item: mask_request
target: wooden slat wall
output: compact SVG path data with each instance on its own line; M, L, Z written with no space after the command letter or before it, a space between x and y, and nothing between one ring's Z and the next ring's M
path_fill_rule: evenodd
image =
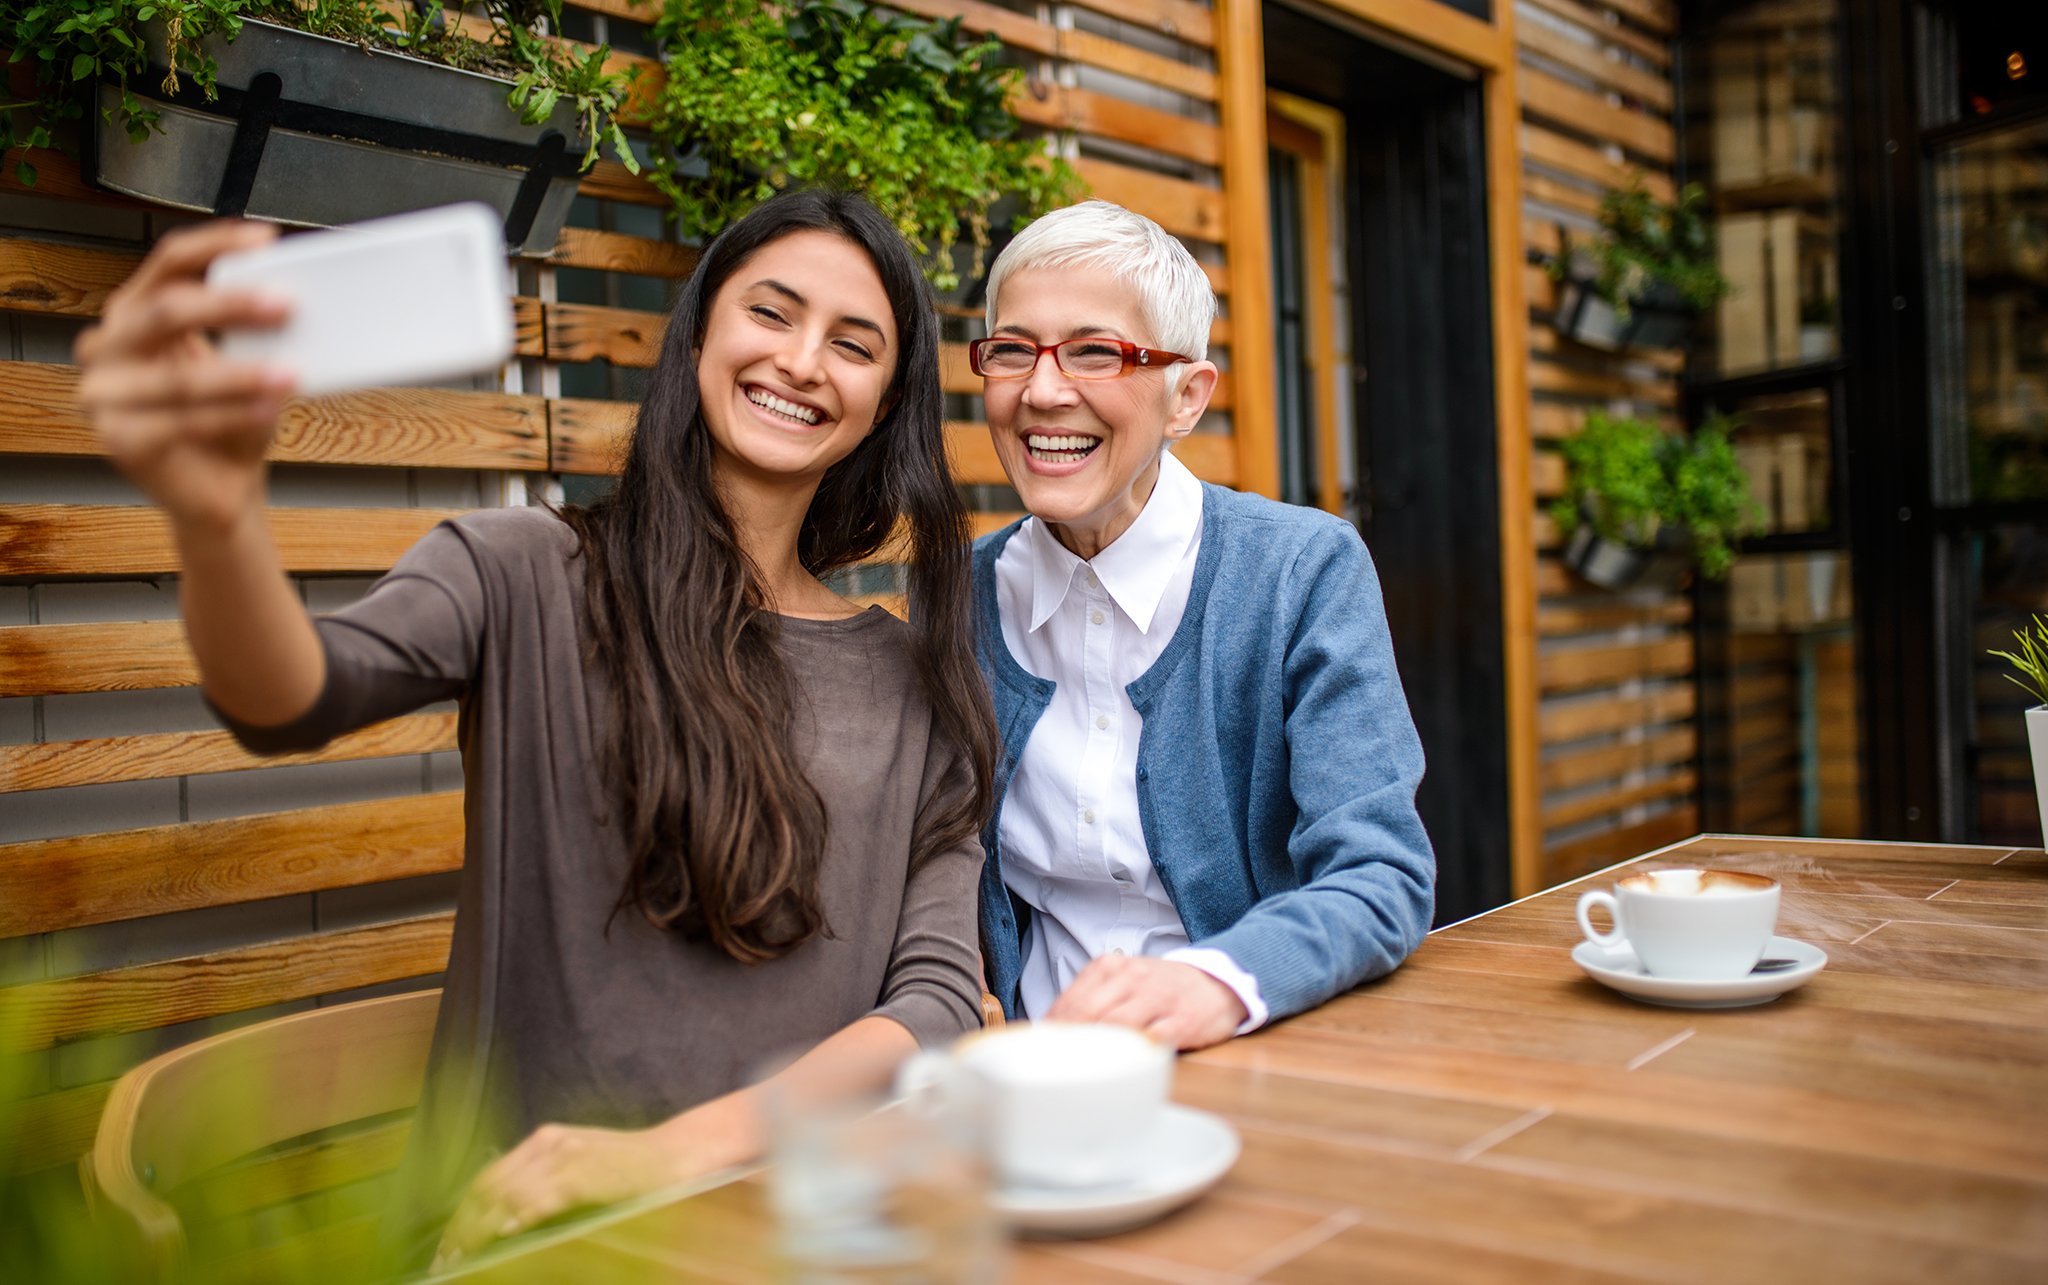
M1553 884L1693 833L1697 827L1691 603L1683 596L1645 591L1619 596L1579 582L1558 563L1555 526L1540 512L1532 516L1538 555L1537 669L1542 851L1539 887ZM1670 198L1674 155L1670 38L1676 26L1676 6L1667 0L1517 0L1524 240L1538 254L1557 251L1560 223L1579 236L1593 230L1601 193L1643 173L1652 192ZM1555 288L1539 266L1524 269L1529 301L1529 374L1534 490L1539 503L1560 493L1565 471L1554 447L1595 408L1676 421L1678 358L1661 354L1609 355L1578 346L1551 328Z

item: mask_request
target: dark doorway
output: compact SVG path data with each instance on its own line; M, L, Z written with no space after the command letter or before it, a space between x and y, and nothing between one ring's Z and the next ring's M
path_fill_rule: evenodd
M1350 280L1357 519L1381 577L1399 668L1429 763L1417 802L1439 859L1438 924L1463 918L1506 902L1511 890L1496 441L1481 96L1478 79L1413 58L1306 12L1274 4L1264 6L1267 81L1272 88L1337 108L1345 117L1344 220Z

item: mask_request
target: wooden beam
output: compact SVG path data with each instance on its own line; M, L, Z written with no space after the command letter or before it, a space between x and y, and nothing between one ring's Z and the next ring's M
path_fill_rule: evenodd
M1518 41L1523 49L1580 73L1598 83L1663 112L1670 112L1673 107L1673 92L1670 82L1655 72L1636 67L1617 58L1610 57L1595 47L1534 23L1518 24Z
M110 295L140 263L140 256L54 244L13 237L0 237L0 309L96 318Z
M1663 41L1643 34L1614 20L1575 0L1529 0L1536 6L1594 33L1603 41L1621 45L1662 71L1668 69L1671 61L1669 48Z
M514 327L514 355L526 357L541 357L545 356L544 311L545 306L539 298L520 296L513 299Z
M1541 688L1545 693L1620 684L1634 678L1669 677L1691 673L1694 660L1693 640L1687 635L1652 642L1557 651L1542 655L1539 668Z
M1273 290L1267 157L1265 61L1260 0L1217 0L1221 35L1216 49L1221 86L1219 106L1223 136L1223 196L1228 208L1228 228L1222 233L1231 280L1231 310L1234 327L1244 341L1231 346L1231 368L1237 395L1231 419L1238 457L1238 488L1277 499L1279 492Z
M562 398L549 401L551 470L559 472L589 475L615 475L622 469L639 408L632 403Z
M658 360L668 318L664 314L577 304L549 304L545 306L546 353L550 360L577 362L603 358L615 366L648 369Z
M1070 163L1095 196L1125 207L1152 219L1168 232L1193 239L1216 242L1226 242L1226 204L1235 214L1236 208L1224 191L1106 161L1082 158ZM1233 312L1240 325L1245 321L1241 308ZM1263 111L1258 134L1263 141ZM1263 173L1263 150L1260 168Z
M1596 136L1605 137L1642 156L1667 164L1675 159L1675 137L1670 124L1647 114L1609 103L1605 97L1588 92L1540 70L1524 66L1518 79L1523 103L1528 110Z
M1662 201L1674 200L1675 188L1670 176L1658 170L1628 165L1612 159L1601 151L1537 124L1527 123L1520 128L1520 143L1525 158L1611 189L1624 190L1639 178L1651 195ZM1554 252L1556 236L1553 224L1544 248Z
M338 737L319 750L263 757L244 750L228 731L181 732L0 746L0 792L42 789L429 753L456 749L456 714L450 711L403 716Z
M1010 111L1023 121L1055 129L1066 129L1137 145L1210 165L1220 161L1220 136L1217 128L1178 114L1147 107L1114 96L1063 86L1034 78L1022 84L1009 102Z
M1496 71L1512 59L1512 41L1502 41L1501 32L1512 29L1510 23L1491 24L1433 0L1326 0L1330 7L1484 71ZM1502 11L1512 7L1501 0L1496 0L1494 10L1497 21L1507 17Z
M45 505L0 505L0 576L38 577L169 574L178 571L178 560L167 519L153 506ZM406 550L438 522L459 515L463 510L278 508L268 511L272 532L287 570L309 572L367 572L388 570Z
M136 690L195 685L200 679L180 621L63 625L0 626L0 698L96 691Z
M1631 727L1648 726L1691 718L1696 711L1696 691L1690 683L1673 683L1642 696L1584 700L1550 704L1541 717L1545 744L1557 744L1620 731Z
M286 402L265 458L275 462L539 471L546 468L546 424L543 400L536 396L419 388L386 388ZM0 418L0 454L99 456L105 451L75 401L76 367L56 363L0 362L0 404L8 408Z
M1207 47L1217 44L1216 26L1211 10L1188 0L1075 0L1081 6L1134 25L1147 26L1187 43Z
M0 988L0 1052L29 1052L79 1040L146 1030L439 972L446 968L454 914L443 913L347 931L331 932L58 980Z
M1626 601L1600 606L1545 606L1538 614L1538 632L1548 637L1615 630L1631 626L1684 624L1692 620L1692 604L1688 598L1680 597L1652 605L1640 605Z
M576 227L564 227L547 262L553 265L628 273L671 279L687 278L694 270L702 251L697 247Z
M1630 771L1666 766L1694 758L1697 737L1689 726L1662 732L1637 742L1608 746L1553 758L1543 765L1543 785L1546 790L1564 790L1618 778Z
M1219 98L1219 81L1215 73L1179 60L1142 50L1127 44L1080 30L1058 31L1058 56L1172 90L1201 101L1214 102Z
M1675 32L1678 24L1678 6L1675 0L1599 0L1605 6L1614 10L1647 29L1667 36Z
M1620 812L1627 808L1693 793L1697 786L1698 779L1696 770L1684 768L1648 783L1615 788L1592 796L1584 796L1546 806L1542 819L1545 830L1556 830Z
M447 871L460 867L464 856L461 790L243 817L0 845L0 938Z

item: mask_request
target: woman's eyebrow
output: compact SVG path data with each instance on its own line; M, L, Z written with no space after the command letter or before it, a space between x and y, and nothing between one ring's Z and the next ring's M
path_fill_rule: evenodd
M809 307L809 302L802 294L783 283L772 279L763 279L755 283L757 287L765 287L780 294L799 307ZM857 315L842 315L839 319L840 323L870 330L886 344L888 336L885 330L876 322Z
M1115 328L1097 325L1079 325L1067 332L1066 338L1080 338L1115 332ZM1025 326L1014 324L1004 324L997 327L994 334L1012 334L1037 342L1039 337L1036 332Z

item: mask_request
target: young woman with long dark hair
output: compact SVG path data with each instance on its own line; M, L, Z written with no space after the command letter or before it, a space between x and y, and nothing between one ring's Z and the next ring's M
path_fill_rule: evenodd
M441 1014L388 1239L422 1257L439 1232L442 1264L573 1207L614 1201L752 1158L763 1144L753 1073L769 1056L810 1048L780 1079L817 1088L879 1086L900 1057L979 1024L975 897L992 775L993 718L971 647L965 515L945 469L935 321L921 274L894 228L860 197L806 191L770 200L714 241L678 299L616 492L587 508L482 510L442 524L356 605L314 622L287 581L267 528L263 460L289 375L220 361L205 332L279 321L278 303L202 285L210 260L273 235L257 225L221 223L166 237L79 344L80 399L117 463L169 513L182 557L181 604L208 698L245 744L262 751L298 749L437 700L460 698L468 845ZM838 598L818 577L874 554L906 532L912 624Z

